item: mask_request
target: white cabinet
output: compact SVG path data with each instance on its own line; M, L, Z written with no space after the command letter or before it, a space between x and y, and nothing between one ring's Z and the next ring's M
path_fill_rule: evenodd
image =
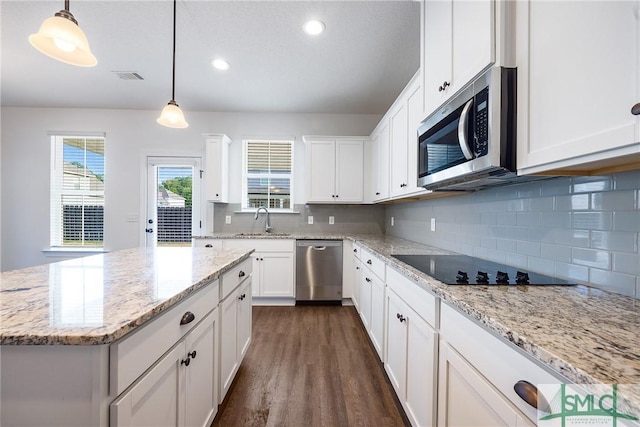
M460 90L475 77L494 63L496 47L495 24L495 0L447 0L443 1L424 1L424 25L423 38L424 60L424 82L425 114L430 114L449 97Z
M640 162L640 117L631 113L632 106L640 102L640 62L637 55L640 50L640 3L636 1L595 1L583 2L561 1L516 1L518 89L518 154L517 165L519 173L544 173L589 174L636 168Z
M351 264L353 275L352 273L353 287L352 296L352 300L357 311L360 313L361 294L362 282L361 284L362 276L362 264L360 258L360 253L361 247L356 243L354 243L351 254L348 255L352 257L352 264Z
M424 317L433 320L437 317L437 299L392 269L387 269L386 318L386 346L385 369L412 426L428 426L435 425L436 415L436 385L438 340L434 326L430 325Z
M390 193L391 198L401 198L405 196L421 192L428 193L425 189L417 185L418 158L417 129L421 121L425 118L423 112L423 94L421 82L421 73L418 72L404 90L390 111L389 117L391 141L391 189Z
M342 264L343 268L342 281L343 285L342 292L342 298L354 300L353 291L354 287L353 280L354 276L353 255L353 241L346 239L342 241L343 248L342 255Z
M224 241L224 248L252 248L256 251L251 255L253 262L253 288L252 293L253 297L284 298L291 298L295 296L295 260L294 256L295 240L285 239L230 239Z
M205 158L205 192L207 201L228 203L229 181L229 172L228 168L229 162L229 147L231 140L225 135L207 135L206 141Z
M217 309L208 315L130 388L112 403L110 409L110 425L115 426L196 426L205 427L211 424L217 411L217 378L216 374L217 346L216 333L218 326L218 314Z
M518 426L531 426L536 425L524 416L515 408L498 392L467 362L446 343L442 343L440 350L440 355L438 425L443 427L474 426L479 427L483 426L490 427L503 426L507 427Z
M245 261L225 275L222 280L222 291L220 307L220 374L219 403L223 401L231 385L251 341L251 307L252 303L251 290L252 273L250 261Z
M374 256L368 250L360 248L360 259L362 263L361 275L360 302L360 316L372 342L381 360L383 360L384 342L385 302L385 265L382 260Z
M334 137L313 137L305 136L307 156L306 162L307 180L307 191L306 198L308 203L362 203L364 192L364 138Z
M389 190L390 180L390 133L387 116L385 116L378 127L372 135L372 153L371 164L372 162L371 174L369 178L370 182L371 200L377 202L388 199L390 194Z

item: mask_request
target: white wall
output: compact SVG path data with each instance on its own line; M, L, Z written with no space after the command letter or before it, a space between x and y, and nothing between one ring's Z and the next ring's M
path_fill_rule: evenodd
M160 110L155 111L20 108L3 107L1 113L2 131L0 169L2 271L59 260L45 257L41 251L49 247L49 192L50 132L102 132L106 133L105 248L109 251L139 246L143 241L144 202L143 198L145 181L144 160L147 155L177 155L204 156L204 134L225 133L233 140L230 151L230 202L240 203L241 141L247 137L295 137L294 182L296 193L294 203L304 203L304 167L305 149L301 135L368 135L381 118L377 115L280 114L185 112L191 127L184 130L166 129L155 122ZM127 213L140 213L141 222L127 222Z

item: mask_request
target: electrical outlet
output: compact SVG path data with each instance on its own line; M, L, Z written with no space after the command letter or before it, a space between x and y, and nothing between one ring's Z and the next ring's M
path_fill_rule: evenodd
M139 222L139 215L136 213L128 213L127 216L127 222Z
M313 220L313 216L309 215L311 216L308 216L308 224L311 225L314 223Z
M391 222L390 220L391 226L394 226L394 217L391 217Z
M432 232L435 232L436 230L436 220L435 218L431 218L430 224L430 228Z
M335 224L335 220L334 216L329 216L329 223L330 225L334 225Z
M225 218L225 224L231 224L231 217L230 215L226 215Z

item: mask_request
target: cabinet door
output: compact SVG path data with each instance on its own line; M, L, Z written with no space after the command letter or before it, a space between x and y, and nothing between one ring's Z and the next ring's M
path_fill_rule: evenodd
M407 170L407 187L405 187L405 193L427 192L428 191L417 185L418 167L418 145L417 130L421 122L425 117L423 109L423 92L422 85L418 84L410 94L407 103L408 124L407 155L406 172Z
M441 1L424 1L424 58L425 63L424 72L424 83L425 113L429 116L445 99L445 95L449 93L447 86L451 84L452 62L452 0L445 0Z
M360 140L337 140L335 153L336 159L336 172L335 183L336 187L335 196L335 201L339 203L361 203L363 199L364 161L364 141Z
M335 164L335 140L313 140L307 146L307 156L308 182L307 186L308 190L307 199L310 202L334 202L336 193L335 188L336 162Z
M207 139L205 153L206 159L205 182L206 187L205 191L207 201L224 202L228 202L228 148L230 141L225 135L224 137Z
M371 312L372 306L371 306L373 274L369 270L363 267L361 270L361 278L360 301L360 316L364 326L367 331L369 331L371 322Z
M275 253L261 253L259 265L260 285L260 296L267 297L294 297L294 260L293 253L279 252Z
M387 314L386 318L387 336L387 348L385 362L385 369L400 401L403 402L406 397L407 350L407 335L406 312L405 305L393 291L387 291Z
M209 427L217 411L218 397L218 386L216 368L217 355L218 349L216 339L216 333L218 326L218 313L217 308L205 318L185 339L186 354L190 359L190 365L183 370L186 377L185 425L191 427Z
M370 333L372 342L381 360L384 360L384 334L385 312L385 283L375 275L372 275L371 290L371 314Z
M261 260L263 254L258 252L254 252L251 256L252 260L252 296L256 297L261 295L261 287L263 281L261 277L261 271L260 271L262 263Z
M388 125L384 125L374 141L374 166L371 170L371 181L374 185L372 187L373 195L372 200L377 201L384 200L389 198L390 164L390 135Z
M237 321L238 305L238 289L236 289L219 305L220 313L220 390L219 399L221 404L233 380L238 364L238 357L237 353L238 345L238 325Z
M361 281L361 277L362 267L361 262L358 258L354 256L353 259L353 267L354 271L353 278L353 294L352 298L355 308L359 313L361 309L360 307L361 297L361 288L362 286Z
M495 0L457 0L452 2L452 77L451 93L455 93L492 64L495 60L495 18L494 14Z
M180 364L184 351L184 344L177 346L167 354L131 388L115 400L110 406L110 426L115 427L162 426L173 427L183 424L180 417L183 413L184 403L184 376L179 372L186 367Z
M408 114L406 100L402 100L399 106L392 112L390 117L391 155L391 190L390 188L391 197L399 196L404 194L408 185L408 172L407 168L408 156Z
M640 62L637 55L640 50L640 7L638 1L541 2L517 2L518 120L518 169L525 173L534 173L557 169L605 171L614 164L639 162L640 156L640 116L633 116L630 112L632 106L640 101ZM615 157L627 156L626 160Z
M240 364L245 355L251 342L252 324L252 301L251 288L252 290L251 278L249 278L240 287L238 307L238 356Z
M483 427L533 425L496 390L465 360L446 343L441 341L440 346L439 375L438 405L438 426L468 426Z

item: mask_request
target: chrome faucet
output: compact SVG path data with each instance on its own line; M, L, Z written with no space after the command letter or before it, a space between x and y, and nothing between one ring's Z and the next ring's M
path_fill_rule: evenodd
M259 212L264 209L266 219L265 226L265 231L266 233L270 233L272 231L272 227L270 226L269 213L269 212L266 207L259 207L256 211L256 213L254 219L255 220L259 219L258 218Z

